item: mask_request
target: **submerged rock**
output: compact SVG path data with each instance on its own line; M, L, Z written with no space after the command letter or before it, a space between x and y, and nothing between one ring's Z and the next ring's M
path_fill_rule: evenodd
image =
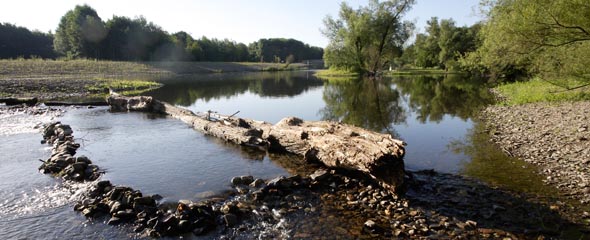
M238 176L240 177L235 177L231 179L231 183L233 186L244 185L248 185L254 181L254 177L252 176Z

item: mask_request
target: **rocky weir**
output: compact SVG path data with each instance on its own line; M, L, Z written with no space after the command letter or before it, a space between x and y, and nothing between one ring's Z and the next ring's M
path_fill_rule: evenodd
M305 163L320 163L330 168L335 168L361 172L369 176L393 194L399 193L403 185L404 173L403 157L405 152L404 142L392 138L391 135L378 133L342 123L323 121L306 121L293 117L285 118L273 125L265 122L248 119L215 115L208 113L194 113L190 111L158 100L148 96L127 97L113 93L107 100L112 111L137 111L164 114L177 118L203 133L214 136L239 145L252 147L271 152L280 152L289 153L301 156Z
M103 172L86 156L75 156L80 144L76 143L70 126L56 121L47 125L43 130L43 139L41 143L53 144L51 157L43 162L39 169L43 173L62 178L64 181L91 182L91 185L83 195L82 199L75 204L74 209L89 218L98 218L107 216L107 225L117 225L123 223L131 223L134 227L134 231L140 232L146 236L154 237L167 236L175 236L183 233L192 232L196 235L203 235L216 228L216 217L225 216L213 208L212 202L194 203L190 201L178 202L173 211L169 209L170 203L165 207L156 202L162 197L156 196L144 196L140 191L124 186L116 186L107 181L97 181Z

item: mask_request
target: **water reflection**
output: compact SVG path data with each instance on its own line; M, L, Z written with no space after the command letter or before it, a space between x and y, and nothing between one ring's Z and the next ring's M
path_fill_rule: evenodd
M392 80L396 87L404 96L408 96L409 100L408 105L411 111L416 112L416 117L421 123L430 122L440 122L446 114L466 120L470 118L482 107L493 102L493 97L485 86L485 81L481 79L470 78L459 74L450 74L448 75L425 75L397 77Z
M457 140L449 143L449 147L453 152L465 154L472 160L463 162L463 167L462 174L477 178L496 186L501 186L515 191L535 194L543 196L550 196L555 197L557 193L555 189L543 184L543 176L536 174L537 168L533 165L512 157L508 156L492 143L490 142L483 123L476 121L473 128L469 131L464 141Z
M341 121L350 124L380 132L386 132L396 136L393 125L404 123L406 118L406 112L400 101L400 94L397 89L391 87L391 79L381 79L360 78L344 81L328 81L324 88L323 99L326 105L320 112L323 120Z
M309 89L322 86L323 82L312 76L310 72L261 72L257 73L237 73L175 76L169 79L160 79L165 85L161 88L145 93L160 99L181 106L189 106L198 100L203 100L207 102L213 99L227 98L248 92L253 93L261 97L292 97L301 94Z

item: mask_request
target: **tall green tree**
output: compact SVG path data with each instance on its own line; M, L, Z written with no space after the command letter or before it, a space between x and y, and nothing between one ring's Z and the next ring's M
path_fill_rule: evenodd
M415 1L411 0L392 0L381 2L377 0L370 0L368 5L355 10L343 2L340 7L339 18L335 19L329 16L324 21L325 27L322 32L329 40L329 44L325 50L324 59L327 65L331 68L350 70L374 75L387 66L396 57L400 56L403 45L409 37L414 24L400 20Z
M475 54L471 54L464 62L471 66L480 64L480 70L484 70L495 76L501 76L512 77L519 74L534 75L548 80L565 79L575 79L590 82L590 57L590 13L590 2L586 0L540 0L536 1L518 0L490 0L481 2L489 9L486 23L482 30L482 45Z
M416 39L411 49L415 58L415 65L419 67L436 67L448 70L457 68L459 64L457 62L460 57L470 52L475 51L479 43L477 35L481 27L479 23L475 24L470 27L457 27L455 21L451 19L443 19L439 21L437 17L433 17L427 22L426 33L417 34Z
M74 58L80 57L93 58L99 58L101 54L100 51L100 43L106 35L106 30L102 21L94 9L87 5L77 5L74 9L67 12L61 19L55 34L54 43L54 47L57 52L63 55Z
M437 40L440 38L440 29L439 22L437 17L433 17L427 21L426 33L422 34L417 34L416 39L414 45L415 46L416 66L421 67L440 67L438 56L441 50Z

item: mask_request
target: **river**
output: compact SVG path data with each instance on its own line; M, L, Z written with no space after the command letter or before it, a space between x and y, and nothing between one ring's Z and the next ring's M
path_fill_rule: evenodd
M457 75L405 76L386 78L376 81L367 79L323 80L314 77L312 72L231 73L203 75L192 75L158 78L165 86L145 94L197 112L213 111L275 123L286 116L296 116L305 120L325 120L340 121L392 135L408 143L405 159L406 168L410 170L434 170L438 172L473 177L494 186L542 195L553 195L554 191L544 186L532 167L518 160L509 158L488 142L481 125L474 117L478 110L493 101L484 82ZM282 175L301 173L301 169L289 167L289 156L270 156L232 145L196 132L181 122L170 118L139 113L109 113L105 107L92 108L68 108L66 114L56 119L73 126L75 138L83 145L77 155L86 155L107 172L102 176L115 184L130 186L147 194L160 194L165 202L183 199L197 200L221 195L230 189L229 181L233 176L246 175L267 179ZM0 234L4 239L37 238L98 239L126 238L135 236L128 228L107 226L100 221L90 221L71 209L77 194L85 188L85 184L69 185L38 172L39 159L47 159L50 153L49 146L39 144L41 133L31 130L35 123L26 117L17 115L2 118L0 144ZM34 121L49 121L40 117Z

